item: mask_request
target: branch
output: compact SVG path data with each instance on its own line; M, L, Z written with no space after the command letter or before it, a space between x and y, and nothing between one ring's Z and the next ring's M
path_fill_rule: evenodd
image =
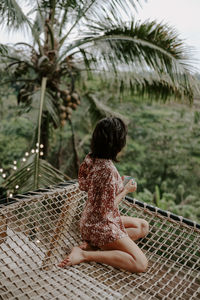
M86 11L83 11L83 12L72 26L66 35L61 39L59 45L60 43L59 49L61 48L65 40L69 35L70 33L78 23L80 20L86 13L91 7L95 2L97 0L93 0L91 4L84 10Z

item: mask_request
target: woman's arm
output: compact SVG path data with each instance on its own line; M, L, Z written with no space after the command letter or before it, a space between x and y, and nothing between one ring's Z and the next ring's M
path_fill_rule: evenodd
M132 178L125 186L122 192L116 196L115 201L116 207L120 202L127 194L131 192L135 192L137 188L137 183L135 182L133 182Z

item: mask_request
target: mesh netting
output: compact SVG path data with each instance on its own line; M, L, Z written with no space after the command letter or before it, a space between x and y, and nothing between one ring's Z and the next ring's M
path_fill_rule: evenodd
M200 299L200 280L199 276L200 266L200 259L199 244L200 230L183 222L173 220L169 215L164 217L155 210L140 206L135 202L131 203L127 200L122 203L121 214L145 218L150 224L150 232L148 236L137 243L145 253L149 261L149 267L147 273L133 274L98 263L85 263L64 269L58 268L57 264L73 246L80 243L79 220L86 198L86 194L78 189L79 184L75 183L16 197L16 202L0 208L0 299L18 299L22 300L29 299L84 299L163 299Z

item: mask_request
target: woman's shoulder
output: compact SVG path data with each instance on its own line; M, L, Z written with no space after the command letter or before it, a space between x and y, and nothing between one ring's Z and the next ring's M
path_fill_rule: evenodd
M113 160L101 158L94 158L94 160L95 164L99 166L99 167L104 169L106 168L112 170L114 166L113 162L111 161Z
M98 174L97 176L102 178L100 179L111 180L113 176L114 177L116 176L117 170L112 161L113 160L103 159L96 159L96 160L93 171L94 171L94 173Z
M85 158L83 163L87 165L87 169L92 171L92 173L98 172L98 174L102 174L101 173L106 175L110 174L110 175L117 172L117 170L114 164L111 159L107 159L103 158L92 157L91 153L88 153Z

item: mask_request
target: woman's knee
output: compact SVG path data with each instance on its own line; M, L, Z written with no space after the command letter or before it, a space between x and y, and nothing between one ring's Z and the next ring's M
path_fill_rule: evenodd
M143 255L139 260L137 263L138 273L146 272L148 267L148 261L145 255Z
M135 258L134 256L134 261L132 267L132 272L137 273L142 273L147 271L148 265L148 261L145 255L142 253L139 257Z

